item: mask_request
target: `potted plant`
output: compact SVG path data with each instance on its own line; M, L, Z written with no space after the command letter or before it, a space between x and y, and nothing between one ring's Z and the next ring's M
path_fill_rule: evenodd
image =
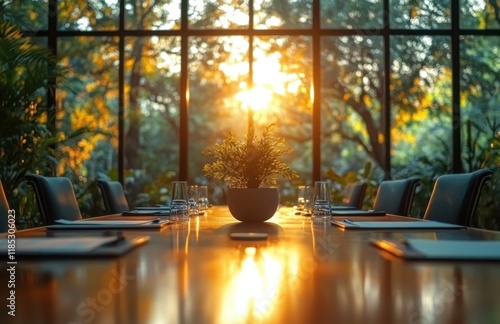
M279 204L279 193L276 187L279 179L290 179L298 177L297 173L281 160L282 156L293 151L286 146L283 138L274 136L273 129L274 123L265 129L262 137L256 137L254 126L249 126L248 132L243 139L239 139L231 132L226 132L222 143L217 143L214 147L203 152L205 155L215 158L214 162L205 165L202 171L209 177L228 182L227 202L230 212L236 219L246 222L259 222L264 221L272 217L276 211Z

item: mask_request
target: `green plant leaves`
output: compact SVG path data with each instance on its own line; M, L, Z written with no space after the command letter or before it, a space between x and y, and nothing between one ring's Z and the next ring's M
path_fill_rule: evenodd
M222 143L217 143L214 147L203 152L206 155L215 158L214 162L204 166L203 170L206 175L215 179L229 182L229 187L252 188L257 188L264 184L272 186L277 185L279 179L290 179L297 178L298 174L294 170L290 169L286 163L281 161L281 157L293 151L286 146L284 139L280 137L275 137L272 130L273 126L271 124L260 138L255 136L253 127L250 129L244 140L238 140L234 134L230 132L225 132L225 138Z

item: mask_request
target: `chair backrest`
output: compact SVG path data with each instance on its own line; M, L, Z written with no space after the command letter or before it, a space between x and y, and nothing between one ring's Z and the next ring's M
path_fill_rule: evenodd
M492 171L487 169L483 169L468 173L442 175L436 181L423 218L427 220L432 220L461 225L470 226L480 197L482 187L486 181L492 178Z
M351 183L346 186L343 194L342 205L345 206L353 207L357 209L362 209L363 202L365 195L367 186L366 182L360 181L359 182Z
M111 214L121 213L124 211L129 211L129 205L127 200L121 183L117 181L113 181L97 180L97 183L101 191L106 209L107 212Z
M0 233L3 232L7 232L8 230L8 216L10 208L4 191L2 184L0 180Z
M379 185L373 207L374 210L385 211L386 213L405 216L411 215L410 213L416 189L421 183L420 177L411 177L410 178L398 180L388 180L384 181Z
M29 174L24 177L27 181L34 189L39 210L47 225L53 224L56 219L77 220L82 219L78 204L71 181L65 177L46 177L34 174Z

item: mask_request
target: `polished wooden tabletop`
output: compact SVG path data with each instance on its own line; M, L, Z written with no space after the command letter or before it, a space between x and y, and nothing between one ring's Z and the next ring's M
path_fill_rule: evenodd
M160 230L127 231L125 236L148 235L151 241L121 256L102 258L52 258L18 259L15 277L16 317L8 315L9 309L2 305L0 323L374 323L500 323L500 262L478 261L407 261L387 253L370 244L372 238L427 238L500 239L500 233L475 230L444 230L356 231L342 230L325 222L311 222L310 218L297 215L289 208L282 208L268 222L259 224L244 224L234 220L225 206L215 206L205 215L191 218L188 222L178 222ZM260 232L269 234L268 240L244 241L231 239L229 234L238 232ZM8 295L8 267L4 258L0 267L1 300L4 306ZM18 236L45 235L45 229L16 232Z

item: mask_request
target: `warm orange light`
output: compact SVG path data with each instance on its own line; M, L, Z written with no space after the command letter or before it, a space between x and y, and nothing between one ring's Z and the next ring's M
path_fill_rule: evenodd
M223 303L220 303L223 307L219 321L224 323L245 322L255 320L260 322L269 317L275 308L274 303L278 302L275 297L280 295L280 290L283 284L283 273L284 271L282 262L267 250L259 250L255 247L245 247L240 260L239 264L231 265Z
M252 109L254 111L263 111L267 109L271 103L273 95L272 90L261 86L256 86L248 90L244 90L240 92L236 95L236 99L240 102L244 110Z
M249 86L245 83L240 84L241 92L236 95L236 99L241 102L243 109L251 109L257 112L275 108L280 96L284 96L293 93L298 93L301 85L300 79L295 75L283 72L280 62L282 54L278 52L270 54L259 48L255 48L254 53L254 61L253 68L252 85Z

